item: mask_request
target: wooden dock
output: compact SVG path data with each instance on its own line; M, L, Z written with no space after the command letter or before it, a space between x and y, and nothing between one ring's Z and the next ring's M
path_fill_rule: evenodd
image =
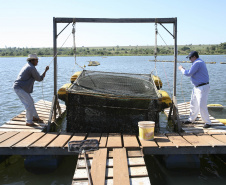
M31 127L25 126L25 112L22 112L21 114L15 117L0 128L0 155L78 155L68 151L68 142L91 139L95 139L99 141L99 150L91 154L88 154L88 160L94 184L143 184L150 184L150 183L143 155L158 155L181 154L226 154L226 136L225 127L223 124L211 117L212 123L217 125L207 129L202 129L203 123L198 119L196 124L183 126L184 133L159 133L154 135L154 140L150 141L146 141L139 139L138 135L132 135L117 133L64 133L66 132L55 133L51 132L47 133L42 131L46 124L44 122L41 126L38 122L36 127ZM73 184L88 184L88 178L84 164L83 156L79 156L76 169L73 178ZM35 105L40 116L46 122L49 116L48 114L50 110L51 104L50 102L39 101ZM184 104L178 104L181 121L189 116L189 103ZM61 109L65 110L65 107L61 105ZM167 113L168 109L164 111Z
M226 133L226 126L218 120L214 118L214 117L210 115L210 118L212 126L210 128L204 129L203 130L204 123L201 119L200 113L195 122L191 124L182 124L182 130L186 133L206 133L210 134L219 133ZM182 103L178 104L178 108L179 118L181 122L185 121L188 119L190 112L190 103L188 102L184 102L186 103ZM164 110L164 113L168 116L170 109L171 108L168 108Z
M144 159L140 150L136 150L128 151L124 148L115 148L111 151L107 150L107 148L103 148L97 151L95 151L93 155L89 155L88 166L90 167L91 177L94 185L116 184L117 185L141 184L150 185L150 182ZM81 156L78 160L76 169L73 178L72 185L84 184L88 184L88 175L85 166L85 161Z
M20 114L12 118L12 119L1 126L0 127L0 131L19 131L38 132L42 132L45 128L47 125L51 108L51 102L43 100L41 100L36 103L35 104L36 109L38 114L41 119L43 119L44 123L40 123L34 122L36 126L26 126L26 111L21 112ZM60 104L62 114L63 113L66 111L66 106L62 104ZM57 119L58 117L60 115L57 115Z

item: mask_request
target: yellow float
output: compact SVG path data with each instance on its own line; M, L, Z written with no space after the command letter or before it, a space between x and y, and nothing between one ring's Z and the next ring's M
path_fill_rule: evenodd
M162 106L163 110L165 108L171 107L170 106L172 103L172 101L170 97L167 92L163 90L159 90L158 92L162 95Z

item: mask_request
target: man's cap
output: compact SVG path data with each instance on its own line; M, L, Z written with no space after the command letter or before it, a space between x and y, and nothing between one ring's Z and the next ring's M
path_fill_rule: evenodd
M28 61L32 60L33 59L39 59L37 56L37 54L29 54L27 60Z
M198 53L197 51L191 51L187 57L185 58L188 58L192 57L196 55L197 57Z

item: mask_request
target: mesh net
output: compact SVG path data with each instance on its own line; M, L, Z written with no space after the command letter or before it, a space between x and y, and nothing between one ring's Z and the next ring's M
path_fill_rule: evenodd
M98 140L94 139L90 139L92 140L86 140L76 141L72 141L68 142L68 151L71 152L82 153L83 151L85 152L90 151L94 151L99 149L99 144Z
M68 91L67 112L67 132L78 132L85 133L89 132L106 133L138 133L138 122L146 120L155 121L157 125L159 121L159 103L155 85L154 86L150 75L138 74L132 74L114 73L91 71L83 71L79 77L70 88Z
M71 87L69 90L70 93L94 93L107 96L127 97L134 98L157 99L158 99L158 97L155 89L155 85L154 85L150 75L146 74L140 74L118 73L106 72L94 71L90 71L84 70L82 73Z

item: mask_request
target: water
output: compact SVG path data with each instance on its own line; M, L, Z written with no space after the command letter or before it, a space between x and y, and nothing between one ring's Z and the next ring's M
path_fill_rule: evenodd
M86 66L86 70L107 71L111 72L134 73L152 73L159 76L164 84L162 89L166 91L172 96L173 88L173 74L174 64L171 62L159 62L155 63L148 60L154 60L154 56L120 56L116 57L77 57L77 63L81 66ZM208 156L203 156L201 168L197 170L187 171L179 171L173 172L164 168L164 166L155 162L150 155L144 159L149 162L148 168L150 177L152 184L182 184L183 181L189 184L219 184L217 185L225 184L226 176L225 164L218 159ZM23 158L20 156L13 156L8 162L0 164L0 184L35 184L35 182L42 184L71 184L71 180L75 167L75 163L72 157L65 157L64 161L56 171L47 175L35 175L26 171L23 166ZM13 83L17 76L20 70L26 64L26 58L0 58L0 76L2 85L0 91L0 126L25 109L14 92L12 88ZM216 62L216 64L207 64L210 77L210 83L211 89L208 101L209 104L221 104L226 107L226 87L224 75L226 68L226 64L220 64L220 62L226 62L226 55L211 55L209 56L200 56L205 62ZM53 76L53 65L51 57L42 57L39 62L37 68L40 73L44 72L45 67L50 64L50 69L47 73L43 82L36 82L34 88L32 95L36 103L41 99L52 101L54 81ZM73 57L58 57L58 73L57 90L64 84L70 82L70 78L73 73L82 69L76 65ZM190 100L192 85L188 77L183 77L178 70L177 77L177 97L178 103L186 102ZM165 115L161 112L160 119L161 132L167 132L170 130ZM100 66L88 66L89 60L94 60L100 62ZM158 56L157 60L173 60L173 56ZM189 63L180 63L187 69L192 65ZM178 61L186 61L185 56L178 56Z

